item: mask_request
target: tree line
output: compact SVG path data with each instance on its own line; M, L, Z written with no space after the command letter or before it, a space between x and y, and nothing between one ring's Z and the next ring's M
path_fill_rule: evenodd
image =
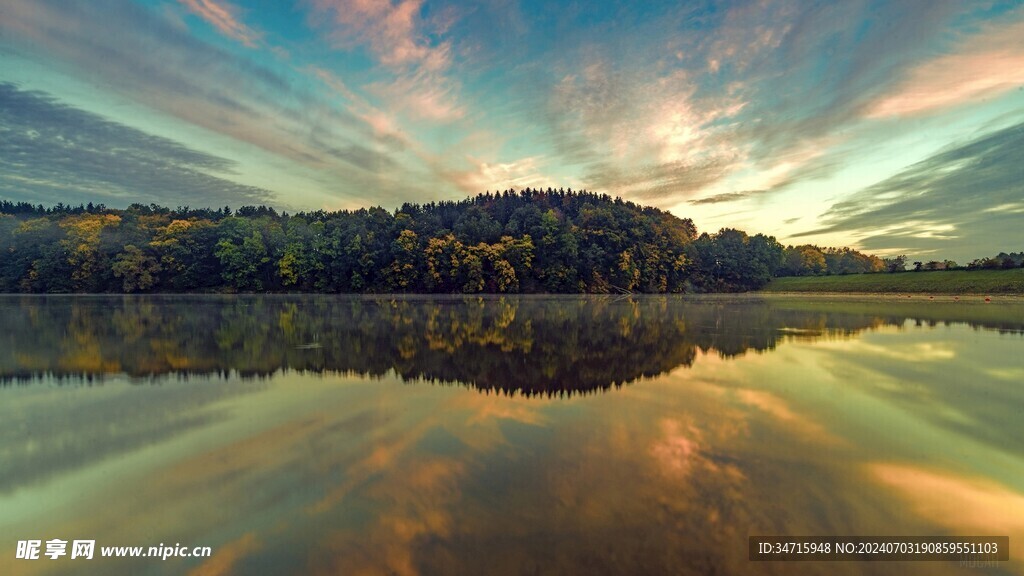
M984 270L1007 269L1024 267L1024 252L1014 253L1001 252L994 256L975 259L963 266L952 260L917 261L913 263L912 271L926 271L964 269L971 270Z
M550 188L488 193L458 201L405 204L393 212L378 207L356 210L281 213L268 206L217 209L134 204L123 210L95 204L48 207L0 200L0 292L47 293L168 292L467 293L642 293L735 292L759 289L774 276L895 271L899 266L848 248L784 247L773 237L731 229L699 234L692 220L602 194Z
M783 247L773 238L730 230L698 235L693 222L657 209L584 191L527 189L483 194L457 202L408 203L393 212L378 207L351 211L283 213L267 207L200 209L135 204L123 210L98 205L45 207L0 202L0 292L271 292L590 293L733 291L755 289L768 281L781 262Z

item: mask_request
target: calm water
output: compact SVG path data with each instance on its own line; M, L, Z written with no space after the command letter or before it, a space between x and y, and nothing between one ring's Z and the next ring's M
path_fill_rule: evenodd
M1024 304L904 300L601 298L409 299L318 297L75 297L0 297L0 574L394 574L1024 574ZM757 534L826 535L1010 535L1012 561L993 568L969 569L953 563L749 563L746 537ZM14 560L18 539L95 539L98 546L212 546L212 559Z

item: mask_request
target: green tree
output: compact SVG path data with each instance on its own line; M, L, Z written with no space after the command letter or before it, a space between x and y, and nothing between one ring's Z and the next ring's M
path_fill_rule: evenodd
M323 247L323 223L316 223L309 225L304 218L295 217L288 220L285 229L285 237L281 256L278 260L278 273L283 286L297 288L303 290L312 290L317 288L317 281L325 267L324 259L319 257L319 252Z
M883 259L883 263L887 272L892 273L906 271L907 255L900 255L895 257Z
M214 252L218 241L218 226L209 220L195 219L175 219L165 226L156 229L150 245L158 257L163 271L163 285L177 291L211 289L221 284L220 262Z
M580 292L580 285L576 266L578 254L578 242L573 230L556 210L550 209L543 213L540 226L541 230L537 259L538 270L537 274L546 290L552 292Z
M394 257L386 272L387 281L389 289L402 292L419 287L420 283L420 277L423 272L424 264L424 257L416 233L410 230L406 229L400 232L399 236L393 243L392 250Z
M821 250L817 247L812 245L801 245L803 246L787 247L784 251L784 261L783 270L786 275L794 276L815 275L823 274L826 270L826 262L825 257Z
M112 266L113 274L117 277L123 279L122 288L128 294L137 290L142 291L148 290L156 283L158 274L161 268L156 258L133 245L126 245L123 252L116 256Z
M529 277L534 256L534 247L530 235L525 235L517 240L510 236L503 236L498 243L491 247L490 256L494 272L494 280L496 291L504 293L512 293L519 292L521 288L521 279Z
M221 275L227 285L235 289L261 291L264 287L260 268L270 261L262 235L249 219L238 217L230 217L221 222L221 237L216 246L215 254L220 261L222 268Z

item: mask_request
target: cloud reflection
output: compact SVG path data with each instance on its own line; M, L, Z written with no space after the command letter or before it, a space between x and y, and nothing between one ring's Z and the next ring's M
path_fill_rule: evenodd
M1024 548L1020 536L1024 534L1024 492L1000 484L985 478L973 478L945 470L934 470L923 467L896 463L877 463L869 466L870 473L880 482L896 491L900 497L908 501L915 513L943 527L951 533L959 535L1010 535L1010 558L1020 567Z
M216 551L210 563L138 564L140 571L298 574L579 573L747 574L746 541L748 534L877 534L897 528L908 533L935 533L956 520L968 529L984 521L1013 534L1021 529L1012 517L998 517L1000 500L1015 514L1019 494L1012 478L1024 461L998 444L982 442L962 425L986 414L1009 437L1020 426L983 397L1006 387L1003 379L986 380L986 370L1010 369L1019 336L956 325L914 328L894 303L890 318L878 302L834 304L825 314L804 301L733 305L744 313L729 317L718 302L703 303L707 310L677 318L690 330L707 330L706 353L698 350L691 363L606 394L546 397L485 393L460 387L407 385L398 372L382 372L373 378L322 373L274 372L254 393L225 396L196 409L215 413L218 418L165 437L151 447L135 447L20 486L16 494L4 496L4 533L91 534L109 543L140 544L139 537L187 542L202 536ZM53 387L52 394L73 393L108 403L111 416L75 423L75 432L90 435L93 452L119 444L133 429L120 426L128 413L113 392L194 391L168 381L153 387ZM555 309L467 307L482 319L497 319L514 333L512 318L534 320L531 347L542 346L539 327L573 309L566 299ZM498 347L488 323L472 324L458 312L433 309L433 336L447 335L442 325L461 327L453 333ZM942 356L908 366L899 356L877 358L871 347L881 345L900 352L957 341L956 372ZM355 324L394 329L417 317L397 301ZM758 341L755 323L764 321L765 333L780 338L770 353L742 354L721 331L741 331L740 343ZM625 317L608 310L616 328L642 341L642 327L628 318L648 319L641 302L623 302ZM1 389L7 410L25 410L25 399L45 389L39 385ZM933 418L945 394L967 418L951 424ZM943 522L929 502L948 492L961 514ZM808 574L858 574L863 565L808 565ZM75 494L76 505L42 508L35 505L58 494ZM109 574L112 563L83 565L84 573ZM957 566L926 565L929 574L956 573ZM878 567L880 574L908 573L906 565ZM954 384L978 394L958 397L945 391ZM1021 405L1005 389L1000 404ZM227 386L227 382L203 381L206 390ZM869 352L853 354L862 339ZM930 385L933 394L913 403ZM17 426L2 435L17 438ZM87 416L95 407L78 405Z

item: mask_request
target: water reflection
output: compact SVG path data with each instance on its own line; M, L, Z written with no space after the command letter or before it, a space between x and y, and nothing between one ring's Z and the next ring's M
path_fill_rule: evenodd
M680 298L495 298L409 299L340 297L0 297L6 345L0 352L0 382L7 384L47 377L50 381L89 382L98 376L125 374L139 380L160 376L218 375L269 376L283 369L310 372L347 372L378 377L393 372L407 380L465 384L481 389L527 394L571 394L601 390L691 365L698 353L712 351L723 357L773 349L783 340L849 336L865 329L902 325L910 319L919 324L965 322L972 326L1007 331L1024 330L1024 304L1003 304L997 307L966 304L915 303L827 302L804 299L687 300Z
M390 300L273 298L97 299L24 299L4 309L4 326L18 329L0 364L12 384L0 390L0 569L2 574L521 574L964 574L955 563L750 564L745 558L748 534L1009 534L1014 561L986 571L992 574L1024 574L1024 515L1023 391L1019 310L1013 304L944 307L895 303L646 299ZM215 547L211 560L14 561L14 542L21 538L96 538L99 545L203 544ZM57 374L70 383L92 374L103 386L50 386ZM464 383L469 387L408 385L419 377ZM640 379L607 394L572 394Z

